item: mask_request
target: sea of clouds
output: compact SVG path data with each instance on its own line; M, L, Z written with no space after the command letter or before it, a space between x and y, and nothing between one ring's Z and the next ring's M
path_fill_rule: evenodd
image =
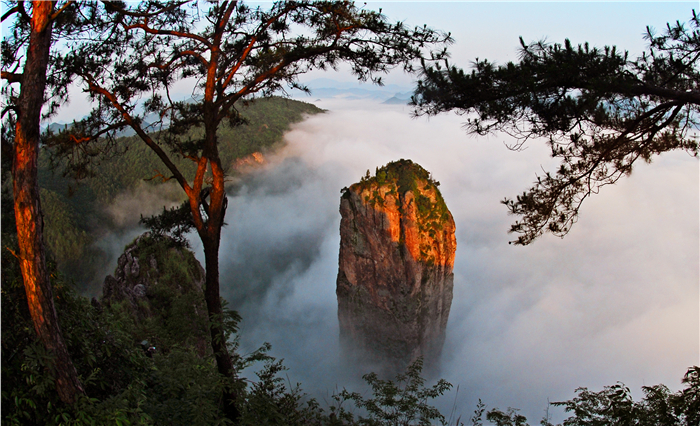
M361 372L339 363L337 308L335 289L338 260L340 216L338 212L340 189L357 182L365 173L396 159L410 159L432 172L455 219L457 230L454 296L442 361L432 380L442 376L458 388L437 403L446 415L454 408L463 420L469 417L480 397L489 407L516 407L535 424L547 409L547 402L571 399L577 386L597 390L621 380L640 398L641 386L663 383L676 390L688 366L699 364L699 169L697 159L681 152L664 154L649 164L639 164L631 176L585 201L579 221L564 239L546 235L526 248L507 244L515 237L506 232L513 220L500 201L528 189L538 174L556 167L543 143L534 140L521 152L510 151L503 145L514 142L505 136L473 137L464 134L463 117L447 114L430 118L411 118L408 107L382 105L371 101L325 100L316 103L329 111L296 124L285 136L286 147L268 156L266 164L246 174L231 187L220 253L222 295L242 316L240 347L246 353L269 341L272 355L285 360L289 381L322 401L343 386L362 391ZM196 235L192 235L193 246L204 263ZM554 420L562 418L561 410L553 409Z

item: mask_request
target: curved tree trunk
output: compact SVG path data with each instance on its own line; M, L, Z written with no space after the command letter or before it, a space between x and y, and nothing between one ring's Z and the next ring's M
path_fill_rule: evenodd
M43 223L37 178L41 109L43 105L52 29L51 16L53 9L53 2L34 1L31 22L31 32L21 84L18 106L18 117L14 144L13 179L14 205L20 256L20 265L30 312L37 335L46 348L54 357L54 373L58 395L64 403L73 403L78 395L84 392L66 348L59 326L53 300L52 288L46 266L43 238Z

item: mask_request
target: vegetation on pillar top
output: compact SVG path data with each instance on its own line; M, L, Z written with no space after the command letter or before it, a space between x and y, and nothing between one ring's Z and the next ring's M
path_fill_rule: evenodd
M421 166L408 159L401 159L376 169L375 175L371 176L369 170L359 182L351 186L351 190L359 194L363 201L374 208L378 206L381 208L388 207L385 202L387 196L392 196L395 204L403 215L405 195L411 191L416 208L416 216L418 229L422 233L426 233L432 238L437 237L437 232L442 231L445 224L451 217L444 200L438 188L440 183L432 178L431 174ZM347 196L349 188L342 188L343 196Z
M440 183L432 179L431 174L419 165L410 160L401 159L395 162L391 162L384 166L376 169L374 176L371 176L369 170L359 183L353 185L353 188L359 192L375 187L387 185L392 185L396 188L396 192L402 195L409 191L415 192L419 190L418 181L423 181L433 187L439 195L438 187Z

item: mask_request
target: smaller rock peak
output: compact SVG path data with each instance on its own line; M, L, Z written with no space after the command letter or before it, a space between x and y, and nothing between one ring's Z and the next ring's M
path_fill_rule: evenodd
M127 246L119 258L113 275L108 275L104 280L102 300L96 304L107 306L116 306L131 313L139 333L139 340L146 338L151 342L155 340L159 340L159 347L168 348L174 345L191 345L195 347L200 356L205 356L209 347L207 341L209 335L207 311L202 290L205 280L205 271L192 252L168 236L155 236L150 233L144 233Z

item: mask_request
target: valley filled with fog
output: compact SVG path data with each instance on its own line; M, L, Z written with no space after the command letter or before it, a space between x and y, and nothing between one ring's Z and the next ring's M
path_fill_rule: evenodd
M285 137L285 147L266 156L266 164L252 168L232 183L220 254L222 295L243 317L240 334L242 353L250 352L269 341L272 355L284 359L290 383L300 383L307 393L327 402L338 387L361 388L360 372L339 364L337 308L335 284L338 265L340 189L358 181L365 173L396 159L411 159L432 173L456 222L457 250L455 265L454 295L440 371L430 372L431 381L442 376L456 387L437 404L447 416L455 405L457 415L470 416L479 398L490 407L516 407L534 423L542 417L548 401L571 399L577 386L599 390L620 380L630 387L636 399L642 386L663 383L676 391L687 368L698 362L698 161L683 152L664 154L651 164L639 164L631 176L585 201L579 221L564 240L547 234L526 248L507 244L515 237L505 233L513 221L500 201L524 192L539 175L555 167L543 142L531 141L523 152L507 150L508 136L481 138L465 135L461 125L464 117L448 114L430 118L411 118L409 106L383 104L373 99L342 99L335 97L313 102L328 111L294 125ZM195 235L190 238L201 262L203 257ZM116 245L133 236L123 234Z

